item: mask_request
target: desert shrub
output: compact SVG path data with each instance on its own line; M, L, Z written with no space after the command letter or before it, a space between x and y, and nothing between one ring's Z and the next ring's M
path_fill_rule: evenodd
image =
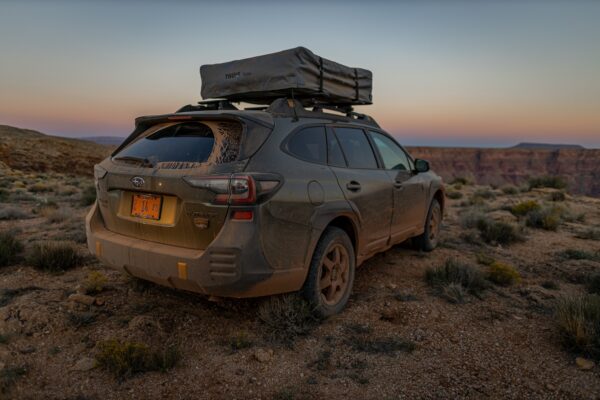
M0 220L10 220L25 219L30 217L30 215L24 211L19 208L13 207L7 207L0 209Z
M495 244L506 245L522 241L523 237L516 227L514 225L500 221L494 221L489 218L478 220L477 228L483 241L489 244Z
M488 266L495 262L495 259L492 257L482 252L476 254L476 259L478 263L484 265Z
M463 197L463 195L461 192L457 191L450 191L446 193L446 197L447 197L450 199L459 199Z
M596 253L583 250L569 248L562 251L558 253L559 257L564 259L579 260L589 260L593 261L600 260L600 253L596 251Z
M496 261L489 265L488 278L489 280L498 285L505 286L509 286L515 283L520 282L521 278L520 274L513 266Z
M87 276L83 283L83 287L87 295L88 294L93 294L100 293L104 288L107 282L107 277L102 273L98 271L91 271Z
M118 378L123 379L131 376L137 373L152 371L166 371L174 367L180 359L181 355L177 346L168 346L158 350L149 348L147 345L141 343L127 342L120 342L116 340L110 340L98 343L98 352L95 357L97 366L113 374Z
M243 349L252 347L254 344L247 333L244 331L240 331L230 337L226 341L226 345L234 352L238 351Z
M9 232L0 232L0 267L6 266L10 265L16 261L19 253L23 251L23 246L21 242L15 237L15 235Z
M593 294L586 294L561 298L557 303L555 313L557 322L563 337L564 344L570 349L600 359L600 296Z
M0 188L0 202L5 202L8 200L10 193L9 191L3 188Z
M539 209L530 211L527 215L526 225L533 228L546 230L553 231L557 230L562 221L562 211L560 208L553 206L549 207L547 206Z
M519 191L517 187L510 185L508 185L501 188L502 192L507 195L514 195L518 193Z
M468 185L469 183L469 182L466 178L462 177L455 177L451 182L452 185L460 184L461 185Z
M482 188L484 189L478 189L474 192L473 197L477 197L488 200L495 199L496 197L495 193L491 190L487 188Z
M16 382L16 381L22 377L27 373L27 369L22 366L16 367L4 366L0 371L0 394L3 399L5 394L7 396L11 388Z
M581 239L592 240L600 240L600 228L591 227L577 233L576 237Z
M561 202L566 200L566 196L564 192L560 191L556 191L549 194L548 197L549 200L555 202Z
M460 284L454 283L450 283L450 284L442 288L441 296L451 303L460 304L465 303L466 292L465 288Z
M472 228L476 228L480 220L483 220L488 218L484 212L478 210L472 211L471 210L461 214L459 221L462 227L470 229Z
M54 241L56 242L49 241L47 242L41 242L34 244L30 255L28 258L28 262L34 267L49 272L59 272L73 268L79 264L82 260L82 258L79 254L75 245L70 242Z
M89 206L93 204L96 200L96 190L94 186L86 186L82 191L80 200L80 204L83 206Z
M301 297L297 295L283 295L285 296L273 297L262 303L258 310L258 317L263 327L264 336L268 339L276 342L291 345L296 338L307 335L318 323L319 319L314 312L313 307Z
M600 295L600 273L595 273L590 276L587 281L586 284L587 291L592 294L595 294Z
M28 190L33 193L50 192L54 190L54 187L46 183L38 182L28 187Z
M73 312L69 313L67 317L69 321L74 327L78 328L92 324L96 321L97 314L94 312Z
M393 355L399 351L410 353L417 347L414 342L404 339L396 337L378 338L373 339L371 338L359 337L361 338L354 338L347 341L354 351L363 352L373 354L380 354Z
M538 210L542 207L540 205L537 201L531 200L527 200L529 201L524 201L514 205L510 208L510 212L514 215L520 217L524 216L533 211Z
M546 188L565 189L567 185L566 181L562 177L556 176L544 176L540 177L530 178L528 182L530 189L537 188Z
M468 292L476 295L483 291L487 286L483 273L478 269L467 264L462 263L454 259L450 258L445 261L444 265L433 268L427 268L425 272L425 280L430 286L441 291L447 286L454 284L460 285Z
M49 223L59 223L64 221L68 218L70 214L65 210L54 210L50 212L49 212L46 218Z
M457 190L457 191L462 189L463 185L459 183L454 184L452 185L455 190Z
M542 281L541 286L544 288L550 290L557 290L560 288L558 283L552 280L547 280L543 282Z
M68 196L73 195L79 192L79 189L74 186L68 185L60 185L57 191L59 195L64 196Z

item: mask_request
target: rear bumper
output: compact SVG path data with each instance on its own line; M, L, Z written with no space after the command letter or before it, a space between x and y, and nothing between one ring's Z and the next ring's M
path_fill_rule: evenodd
M209 295L228 297L255 297L295 291L301 287L305 276L303 269L294 269L274 270L268 264L262 253L255 222L229 220L208 248L204 250L189 249L142 240L108 231L105 227L96 203L86 217L86 226L87 242L90 252L108 266L125 272L133 276L148 280L162 285Z

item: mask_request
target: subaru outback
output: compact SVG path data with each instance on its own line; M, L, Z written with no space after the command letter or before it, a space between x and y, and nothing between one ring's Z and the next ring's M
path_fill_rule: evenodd
M174 288L197 292L210 296L243 298L300 291L323 317L340 312L348 301L355 276L355 269L371 256L409 239L422 251L431 251L437 246L444 207L444 189L440 177L430 171L428 161L415 159L370 117L352 112L340 115L320 109L307 110L297 101L281 97L266 108L238 110L230 103L222 101L182 107L177 113L137 118L135 130L113 154L96 166L94 172L98 200L86 217L88 248L105 264L137 277Z

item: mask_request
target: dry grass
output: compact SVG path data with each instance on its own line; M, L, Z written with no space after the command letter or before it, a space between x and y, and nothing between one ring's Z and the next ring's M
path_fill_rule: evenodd
M14 234L10 232L0 232L0 267L2 267L10 265L17 261L19 254L23 251L23 247L22 243L18 240Z
M588 294L565 297L559 300L556 307L556 319L563 336L564 343L570 349L598 359L600 359L600 296Z
M291 345L296 338L307 335L318 324L319 320L310 304L298 295L283 295L285 296L273 297L262 303L258 311L258 317L263 326L264 336L269 340L276 342Z
M181 357L179 350L176 346L169 346L159 349L152 349L143 343L127 342L122 342L115 340L108 340L97 344L98 352L96 355L96 362L99 367L111 373L116 377L120 379L124 379L130 377L134 374L151 371L160 371L164 372L175 367Z
M432 287L445 297L449 296L453 298L462 299L458 294L457 288L447 289L449 285L459 285L468 293L478 296L487 286L484 275L478 268L460 262L454 259L450 258L445 261L444 265L433 268L426 269L425 274L425 281Z
M33 247L31 253L28 258L28 262L34 267L49 272L61 272L76 267L82 260L75 245L71 242L52 241L36 243Z

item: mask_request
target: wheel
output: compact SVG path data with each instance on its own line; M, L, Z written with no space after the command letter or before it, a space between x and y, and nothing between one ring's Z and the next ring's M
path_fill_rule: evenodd
M434 199L432 202L428 211L423 234L415 238L415 243L417 248L423 251L431 251L437 247L439 240L439 235L442 218L442 214L441 207L438 200Z
M302 290L303 295L314 307L317 314L323 317L327 317L339 313L345 306L350 295L354 279L355 265L355 259L354 248L348 235L342 229L331 227L326 229L318 243L312 258L308 275Z

